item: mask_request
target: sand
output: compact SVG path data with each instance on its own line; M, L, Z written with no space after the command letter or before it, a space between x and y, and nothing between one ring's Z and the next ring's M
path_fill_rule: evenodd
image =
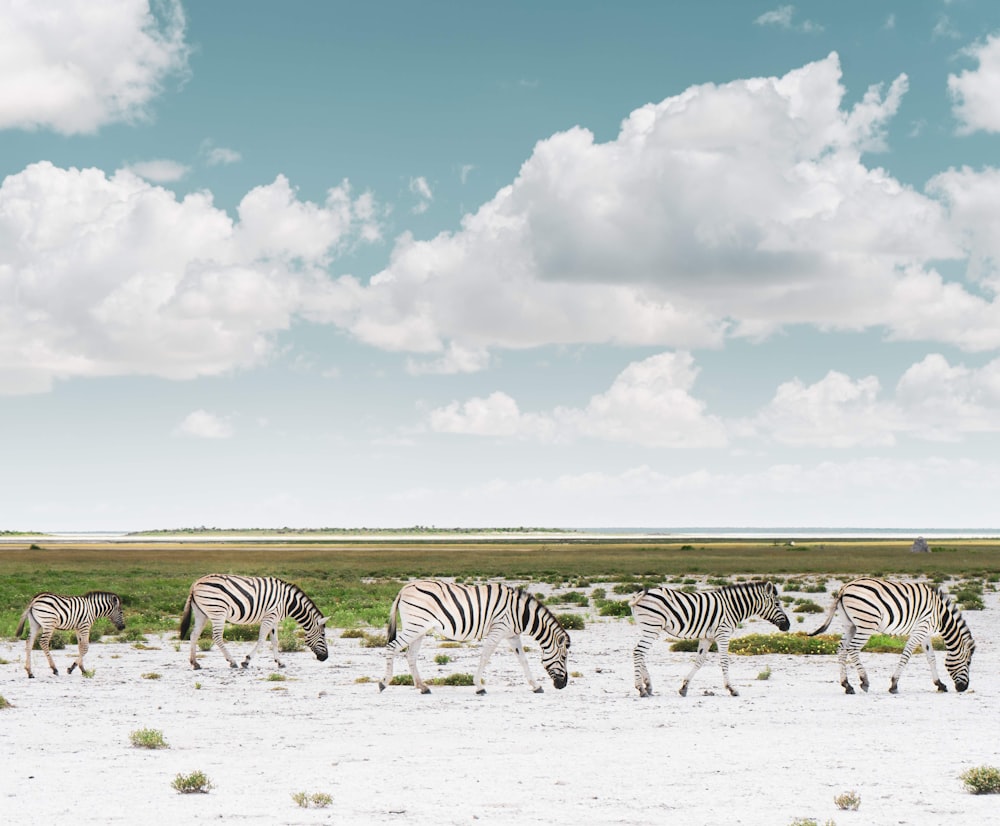
M969 692L938 694L922 656L909 662L896 696L886 693L896 655L864 655L872 680L872 693L846 696L838 685L836 657L733 657L731 675L741 697L725 694L715 654L697 676L686 699L675 693L693 657L657 644L648 662L657 695L641 700L633 686L631 655L637 633L627 620L589 618L586 630L572 632L569 686L532 695L510 648L499 648L486 674L488 694L479 698L471 687L437 687L427 697L408 687L376 688L384 667L383 653L330 630L331 658L320 664L309 651L285 654L284 683L266 679L277 671L268 655L258 656L246 671L231 671L217 649L204 654L201 671L192 670L173 633L149 638L150 651L117 642L95 642L86 658L92 678L64 674L76 647L54 652L62 674L52 675L39 651L34 653L35 680L24 675L22 642L0 641L0 694L14 706L0 711L0 822L15 824L91 823L444 824L554 822L585 824L659 822L782 826L804 817L839 824L923 824L1000 822L998 797L969 795L957 776L971 766L1000 765L1000 647L1000 595L989 593L984 610L964 614L978 643ZM444 648L428 639L419 658L425 678L475 670L479 647ZM179 794L170 787L174 776L203 770L215 787L207 794ZM161 730L170 748L154 751L132 747L129 733L143 727ZM331 795L327 808L300 808L291 797L299 791ZM854 790L861 798L858 812L838 810L834 796ZM544 677L537 648L529 643L528 658L537 677ZM821 617L812 614L792 630L815 628ZM234 641L230 648L239 660L252 644ZM773 626L752 623L738 634L774 630ZM454 659L445 666L433 662L443 652ZM407 672L404 658L397 659L396 673ZM770 679L756 678L767 667Z

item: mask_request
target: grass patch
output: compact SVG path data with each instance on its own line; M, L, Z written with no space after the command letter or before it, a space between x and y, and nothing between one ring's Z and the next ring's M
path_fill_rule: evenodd
M306 792L298 792L292 794L293 801L299 806L303 808L308 808L311 806L315 808L325 808L332 804L333 800L332 796L326 793L316 793L310 794Z
M3 695L0 695L0 710L2 710L14 707Z
M973 794L995 794L1000 793L1000 769L986 765L968 769L961 774L960 778L968 791Z
M857 792L852 790L835 796L834 802L840 810L844 810L857 811L860 806L861 800Z
M188 794L195 793L207 793L214 787L210 780L205 773L199 770L186 775L178 773L170 785L180 793Z
M583 615L572 613L555 614L564 629L569 630L585 630L585 621Z
M130 741L133 747L149 749L163 749L169 747L161 731L154 729L144 728L130 732Z
M280 673L275 672L268 675L265 679L270 682L283 682L288 679L285 675Z
M149 680L157 680L161 679L162 674L155 672L142 673L141 678Z
M452 658L446 654L437 654L434 659L435 663L442 666L448 664Z

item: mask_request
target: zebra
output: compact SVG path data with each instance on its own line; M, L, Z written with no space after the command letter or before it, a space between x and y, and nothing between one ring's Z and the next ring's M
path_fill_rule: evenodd
M481 640L483 644L479 664L473 681L478 695L486 694L481 675L500 641L507 640L518 657L528 683L536 694L544 690L533 678L521 642L521 633L533 638L541 645L543 666L558 690L564 688L568 682L567 663L571 638L552 612L526 591L499 583L465 585L442 580L417 580L403 586L392 604L387 629L386 672L378 687L382 692L392 679L395 654L405 649L414 684L423 694L431 693L417 670L417 655L425 634L433 629L451 640Z
M32 598L21 617L15 636L20 637L26 623L30 626L26 643L25 668L29 678L34 678L31 662L31 653L36 637L41 633L40 646L54 675L59 673L51 655L49 646L54 630L75 630L78 643L78 657L70 666L67 673L71 674L78 664L82 675L85 671L83 658L89 647L90 630L95 620L101 617L107 617L119 631L125 628L125 623L121 600L117 594L105 591L91 591L82 596L59 595L47 592L39 593Z
M959 610L941 589L924 583L898 581L870 578L860 578L844 584L836 595L822 625L809 635L814 636L826 630L839 608L846 628L838 650L841 684L848 695L856 693L847 676L847 662L851 662L857 669L862 690L867 691L869 687L868 674L860 662L859 653L871 636L877 632L908 635L908 639L891 679L889 693L898 693L898 681L907 662L918 647L923 647L930 667L932 679L940 693L948 690L938 676L931 638L932 632L941 631L947 650L945 664L958 692L966 691L969 683L969 669L975 646L971 633Z
M211 621L213 642L222 652L232 669L238 666L224 644L223 635L225 622L243 625L260 623L260 633L257 643L241 662L244 669L270 634L274 660L279 668L285 668L279 657L276 628L280 620L287 616L297 621L304 629L306 643L319 661L325 661L328 656L325 627L329 617L324 617L314 603L298 586L274 577L252 577L222 574L210 574L200 578L192 584L181 620L180 638L184 639L194 618L190 647L190 662L194 669L202 668L196 658L197 642L206 623Z
M739 623L755 616L775 624L781 631L787 631L791 624L780 603L775 585L768 581L751 581L692 593L664 587L643 590L630 600L631 612L642 633L634 651L635 685L641 697L653 695L652 686L645 662L645 655L660 634L679 639L699 639L698 653L693 667L684 679L679 690L680 696L686 696L690 681L706 660L712 641L717 642L724 684L731 696L738 696L738 691L730 684L728 647L731 636Z

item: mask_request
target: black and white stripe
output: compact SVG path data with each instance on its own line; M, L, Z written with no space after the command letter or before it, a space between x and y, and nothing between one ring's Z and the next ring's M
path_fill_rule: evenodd
M869 684L868 675L860 661L859 653L871 636L876 633L908 635L908 639L892 677L889 691L894 694L903 669L916 649L921 646L926 654L934 684L942 691L948 690L938 677L934 652L931 643L932 633L941 632L947 650L945 666L959 692L965 691L969 683L969 669L975 646L971 633L959 610L940 589L929 584L870 578L860 578L845 584L836 595L822 626L811 632L810 637L825 631L839 609L846 629L838 651L841 684L849 695L855 692L847 677L847 661L851 662L858 671L862 689L868 691Z
M537 694L544 690L533 678L522 647L521 635L525 634L535 639L541 647L543 665L558 690L564 688L568 681L567 666L570 637L553 613L528 592L499 583L466 585L440 580L420 580L404 585L393 603L387 628L386 673L378 688L382 691L392 681L394 656L405 648L414 685L424 693L430 692L417 670L416 657L425 634L432 630L451 640L483 640L482 651L474 682L478 694L486 693L482 681L483 671L500 641L507 640L517 655L529 685Z
M634 650L635 685L642 697L652 695L652 686L644 658L655 640L662 635L677 639L699 639L699 649L694 665L678 690L682 696L686 695L690 681L704 663L713 641L717 642L725 687L733 697L739 694L729 681L729 641L738 624L755 616L774 624L783 632L789 628L789 620L781 606L775 584L765 581L753 581L690 593L675 589L661 587L645 590L630 600L634 619L640 630L640 638Z
M238 667L222 640L225 622L242 625L260 624L260 634L257 643L241 664L245 668L269 635L271 639L274 660L281 669L285 665L279 660L276 627L286 615L299 623L304 630L306 643L320 661L326 660L328 655L325 628L328 618L323 616L311 599L298 586L274 577L250 577L212 573L197 580L192 585L181 620L180 639L186 637L193 615L194 623L191 632L190 661L195 670L201 667L196 658L197 641L206 623L211 621L213 642L222 652L232 668Z
M78 657L69 667L68 674L78 666L84 672L83 658L89 647L89 637L92 624L100 617L107 617L120 631L125 625L121 601L117 594L104 591L92 591L82 596L57 595L45 592L34 596L21 617L15 636L20 637L26 623L30 626L26 644L25 667L29 678L33 678L31 662L31 652L36 638L41 632L40 645L54 674L59 673L50 653L50 641L55 630L72 630L76 632L78 643Z

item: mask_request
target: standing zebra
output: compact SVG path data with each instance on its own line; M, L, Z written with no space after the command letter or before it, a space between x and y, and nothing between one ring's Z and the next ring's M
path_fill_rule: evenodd
M868 675L860 661L859 653L873 633L905 634L909 637L891 679L889 692L898 693L897 684L903 669L916 649L921 646L926 654L934 683L941 692L948 691L938 676L931 640L932 632L941 631L947 650L945 664L958 692L966 691L969 683L969 669L975 646L971 633L959 610L940 589L924 583L906 582L869 578L859 578L844 585L836 595L822 625L809 635L814 636L826 630L839 608L846 627L838 651L841 684L847 694L856 693L847 676L848 659L856 667L864 692L869 688Z
M474 680L477 694L486 694L482 679L484 669L499 643L506 638L517 655L528 682L535 693L542 693L543 689L533 678L519 637L523 633L535 639L542 648L542 663L557 689L563 689L568 681L567 666L570 637L552 612L527 592L499 583L465 585L439 580L418 580L403 586L392 605L387 630L386 673L379 685L380 692L392 681L394 656L405 648L414 684L424 694L431 692L419 675L416 660L424 635L433 629L452 640L482 640L483 644L479 665ZM397 632L397 611L401 626Z
M97 618L107 617L119 631L124 628L125 624L120 597L114 593L103 591L92 591L82 596L66 596L43 592L33 597L20 619L15 635L19 638L27 621L30 629L26 644L25 666L29 679L34 677L31 664L31 652L36 638L41 631L40 644L53 674L59 674L51 655L49 646L54 630L75 630L78 642L78 657L70 666L67 673L72 673L78 664L84 674L83 658L89 647L90 629Z
M247 667L251 658L270 634L274 659L280 669L285 665L279 660L276 628L281 619L287 616L297 621L304 629L306 643L319 661L324 661L329 657L324 628L329 617L324 617L310 598L297 586L274 577L250 577L212 573L197 580L192 585L181 620L180 638L184 640L194 615L194 624L191 632L190 661L194 669L202 668L196 658L197 641L206 623L211 621L213 642L223 653L232 669L238 666L224 644L223 635L225 622L244 625L260 623L260 634L257 643L241 664L243 668Z
M633 616L642 633L634 651L635 685L642 697L652 695L652 687L644 657L658 636L665 634L673 639L699 639L698 653L693 667L682 683L678 693L685 697L691 679L704 663L713 640L717 642L725 687L732 696L739 696L729 679L729 641L738 624L754 616L773 623L782 631L788 631L790 621L781 606L775 584L765 581L752 581L691 593L663 587L644 590L630 600Z

